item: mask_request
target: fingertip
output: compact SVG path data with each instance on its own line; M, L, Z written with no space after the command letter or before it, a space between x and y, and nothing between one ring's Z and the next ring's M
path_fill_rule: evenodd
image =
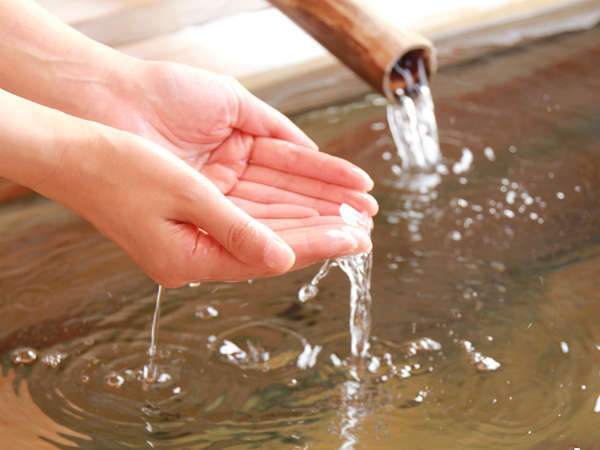
M352 235L356 242L356 246L352 252L352 254L358 254L368 252L372 250L372 242L370 237L368 233L363 229L351 226L347 226L342 229L347 233Z
M354 174L358 177L361 183L364 190L369 191L373 189L374 187L374 182L367 172L362 169L358 167L353 167L352 170Z
M264 250L264 263L270 270L276 273L283 273L288 271L295 265L295 255L291 248L282 240L278 237L273 238L268 240Z

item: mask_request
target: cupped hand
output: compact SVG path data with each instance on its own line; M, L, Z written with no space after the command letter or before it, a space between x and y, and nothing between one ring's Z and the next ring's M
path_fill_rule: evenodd
M242 280L272 275L308 265L329 258L368 250L371 244L367 232L344 222L339 213L340 204L345 203L372 216L378 211L376 201L365 192L372 188L372 182L366 173L349 162L317 151L315 144L284 116L249 93L234 79L172 63L142 63L130 72L116 103L107 108L98 119L106 124L141 136L159 145L152 150L155 173L177 169L175 174L163 175L171 178L169 186L162 186L149 200L155 203L161 196L165 198L164 211L155 208L165 227L154 239L172 241L172 248L185 255L187 269L176 263L177 255L173 253L161 267L147 267L154 256L127 243L124 237L115 238L154 279L170 286L203 280ZM164 154L163 148L185 163L186 168ZM188 199L183 205L176 198Z

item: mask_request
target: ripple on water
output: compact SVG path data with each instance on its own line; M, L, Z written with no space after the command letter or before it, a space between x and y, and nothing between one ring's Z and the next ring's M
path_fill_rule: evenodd
M321 347L311 345L305 337L275 321L252 321L238 320L216 335L189 334L179 331L161 330L159 351L157 357L158 376L155 384L144 383L143 369L147 361L148 331L141 332L131 329L106 329L61 344L61 350L46 351L41 363L34 364L37 353L32 349L19 349L12 354L22 364L33 364L27 378L32 395L56 422L90 436L111 436L111 441L99 442L98 445L142 445L147 440L163 448L179 448L183 445L198 445L207 439L217 442L234 429L249 439L268 440L277 437L277 433L261 434L255 426L257 420L265 427L276 430L275 421L287 425L313 417L329 405L328 398L336 393L330 386L331 371L328 367L316 369ZM310 398L316 388L321 393L317 398ZM222 435L219 426L227 427L229 431ZM61 370L51 370L54 365Z

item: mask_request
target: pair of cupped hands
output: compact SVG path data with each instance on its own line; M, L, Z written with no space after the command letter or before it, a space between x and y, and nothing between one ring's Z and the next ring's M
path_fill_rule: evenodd
M365 172L348 161L318 151L317 146L286 117L252 95L234 79L175 63L140 61L128 69L128 81L119 86L114 97L90 104L85 115L94 121L131 134L128 147L98 163L104 169L91 171L81 192L71 192L71 206L124 249L149 276L168 288L199 281L238 281L276 275L331 258L368 251L371 247L368 229L378 204L368 193L374 184ZM340 214L341 204L347 204L367 217L366 224L349 223Z

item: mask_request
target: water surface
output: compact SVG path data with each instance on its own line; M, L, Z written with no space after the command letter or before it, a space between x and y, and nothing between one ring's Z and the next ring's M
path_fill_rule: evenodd
M391 136L386 128L384 100L374 95L296 117L296 121L320 142L323 150L349 158L367 169L377 182L375 194L382 207L373 231L372 320L370 352L381 360L361 383L350 377L349 292L347 278L336 268L321 283L318 298L303 304L297 301L297 290L316 273L316 267L274 279L235 284L205 284L164 293L157 360L159 380L148 387L140 375L146 362L156 287L119 250L78 217L58 205L33 196L0 207L0 298L1 428L4 443L12 448L263 448L267 449L396 448L597 448L600 438L600 290L600 28L586 32L561 36L442 70L432 84L444 163L426 177L402 177ZM500 366L482 364L483 358L491 358Z

